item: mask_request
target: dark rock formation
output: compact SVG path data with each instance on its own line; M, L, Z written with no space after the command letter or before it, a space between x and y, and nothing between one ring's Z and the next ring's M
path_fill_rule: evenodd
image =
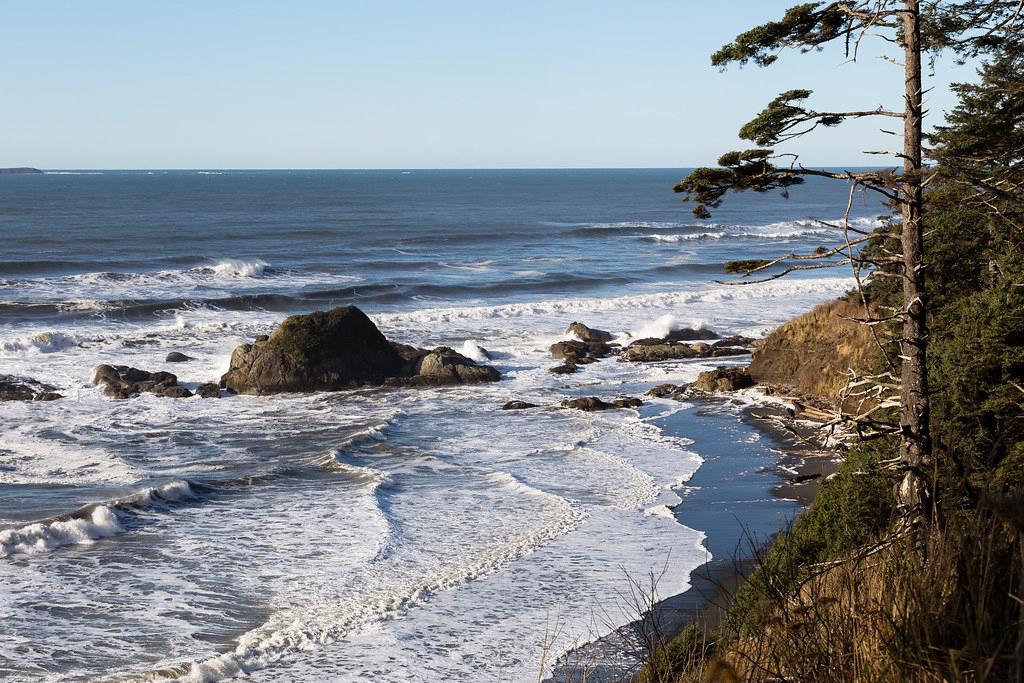
M186 362L194 359L193 358L179 352L171 352L166 355L165 362L174 363Z
M96 386L103 385L104 394L113 398L124 399L139 395L143 392L173 398L186 398L192 396L192 392L177 384L177 376L167 372L150 372L122 365L114 366L105 364L96 367L92 384Z
M42 383L30 378L22 378L11 375L0 374L0 401L10 401L14 400L29 401L48 401L62 398L62 395L56 392L56 387Z
M695 390L707 392L727 392L747 388L756 384L746 368L718 368L718 369L702 372L690 387Z
M294 392L334 391L368 385L433 385L493 381L500 379L500 374L494 368L480 365L445 346L430 350L389 342L364 313L352 305L326 311L288 317L267 337L235 348L228 371L221 377L221 386L236 393L259 394Z
M550 352L553 358L564 361L564 364L551 369L550 371L556 374L568 374L577 370L576 366L595 362L611 354L612 348L607 342L601 340L605 334L609 340L611 334L600 330L593 330L579 323L573 322L568 331L580 336L585 335L595 341L584 341L570 340L557 342L550 347Z
M655 344L632 345L625 349L621 355L622 360L638 362L652 362L696 358L722 357L749 354L751 350L735 347L714 346L703 343L661 343Z
M518 400L514 400L508 402L502 406L501 410L520 410L538 407L536 404Z
M566 334L572 334L579 338L582 342L594 342L607 344L612 338L612 334L608 331L591 328L584 324L573 321L566 330Z
M561 402L562 407L589 412L601 411L616 408L633 408L641 406L643 403L640 399L634 398L619 398L610 403L604 401L598 397L582 397L584 398L572 399Z
M756 340L752 338L743 336L730 336L713 341L713 346L720 347L726 346L735 347L749 347L753 345Z
M647 395L658 398L678 398L684 393L688 385L674 385L669 383L665 383L654 387L647 392Z
M220 388L218 384L214 383L203 383L196 386L195 394L203 398L220 398Z
M429 351L420 349L421 355L404 368L402 376L388 378L385 383L395 386L421 386L463 384L499 381L500 373L492 367L481 365L448 347L438 347Z
M719 335L714 331L707 329L682 328L678 330L674 330L664 337L662 341L673 342L709 340L719 339Z
M42 174L45 172L39 169L30 167L15 167L13 168L0 168L0 174Z

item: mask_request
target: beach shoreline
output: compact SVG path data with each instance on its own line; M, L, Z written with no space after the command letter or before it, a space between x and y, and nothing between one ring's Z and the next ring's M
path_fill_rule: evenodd
M682 501L673 511L678 523L704 532L711 558L692 571L686 591L652 601L646 613L640 618L561 656L551 675L545 680L551 683L622 683L636 679L653 642L667 643L693 622L706 634L715 631L737 591L756 566L754 549L768 546L775 534L814 501L821 480L839 469L839 453L817 450L781 426L787 415L777 402L767 400L741 409L738 422L760 437L754 442L762 460L755 473L741 470L752 462L749 454L741 454L741 461L722 454L739 443L722 440L697 448L706 461L690 480L678 488ZM740 506L747 515L742 520L737 513L727 520L714 505L702 505L737 492L736 478L756 474L756 486L776 504L755 498ZM696 412L714 420L721 415L720 408L730 402L729 396L701 399Z

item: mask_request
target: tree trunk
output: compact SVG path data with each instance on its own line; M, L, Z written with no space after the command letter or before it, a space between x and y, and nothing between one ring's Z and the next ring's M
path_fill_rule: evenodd
M903 18L905 74L904 161L902 203L903 296L905 311L902 330L901 351L903 358L901 374L901 436L900 459L905 475L896 490L896 503L908 521L916 525L929 515L931 451L926 353L928 335L925 305L922 212L923 207L922 184L922 84L920 26L920 0L905 0Z

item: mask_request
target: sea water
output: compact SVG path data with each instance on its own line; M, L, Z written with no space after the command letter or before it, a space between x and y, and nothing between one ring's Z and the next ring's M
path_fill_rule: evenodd
M685 483L703 461L686 428L660 428L687 404L650 398L641 409L589 414L555 408L566 397L639 395L653 384L688 381L719 360L636 364L607 359L569 375L551 375L548 349L574 320L611 331L620 343L690 325L754 337L852 285L846 270L817 270L757 285L735 286L722 269L727 259L771 257L833 243L842 233L813 219L836 220L846 207L846 187L815 180L783 197L737 195L708 221L697 220L670 190L684 170L392 171L202 171L70 173L0 177L0 371L54 384L65 398L50 403L0 403L0 680L221 680L244 673L257 681L535 681L566 649L606 633L631 619L630 587L656 573L663 596L685 590L692 570L709 559L703 531L680 525L671 511L685 499ZM100 362L173 371L185 387L219 379L235 346L271 331L284 316L347 304L362 307L389 339L425 347L448 345L501 369L501 383L448 388L376 389L306 395L109 399L89 382ZM857 197L851 217L864 229L882 212L876 203ZM544 406L520 413L499 408L513 398ZM170 350L194 357L187 363L165 364ZM689 410L682 425L708 419Z

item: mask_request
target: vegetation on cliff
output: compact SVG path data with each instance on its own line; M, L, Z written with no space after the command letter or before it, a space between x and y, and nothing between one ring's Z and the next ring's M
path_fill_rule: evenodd
M916 173L922 193L915 218L921 227L919 299L925 314L920 349L928 348L919 376L927 379L927 410L916 412L928 437L926 459L907 461L907 392L900 395L901 405L883 406L878 420L900 417L894 430L875 429L873 439L854 444L840 472L823 483L818 498L771 546L757 551L757 569L737 595L718 632L689 632L650 659L645 681L1024 681L1024 263L1024 47L1019 36L1019 2L974 2L954 3L811 3L792 9L783 20L744 34L720 53L721 60L771 63L779 46L814 45L845 34L844 24L825 20L854 8L887 7L896 12L922 11L921 46L950 46L966 25L982 19L995 21L967 53L988 52L978 83L957 85L960 105L922 147L935 164L902 173ZM906 186L894 200L904 208L903 225L889 224L860 242L860 252L847 251L847 261L871 274L853 300L824 306L781 328L761 347L775 354L763 360L761 372L775 379L795 368L795 381L834 398L848 367L875 362L894 340L907 348L906 202ZM840 122L802 108L803 93L789 93L754 121L775 142L794 120L830 126ZM908 528L901 488L907 466L915 466L928 489L921 492L922 520ZM871 312L872 324L860 338L846 338L843 308L858 303ZM808 370L800 360L842 340L848 347ZM892 378L903 374L913 357L900 353ZM714 182L745 184L741 177L719 174Z

